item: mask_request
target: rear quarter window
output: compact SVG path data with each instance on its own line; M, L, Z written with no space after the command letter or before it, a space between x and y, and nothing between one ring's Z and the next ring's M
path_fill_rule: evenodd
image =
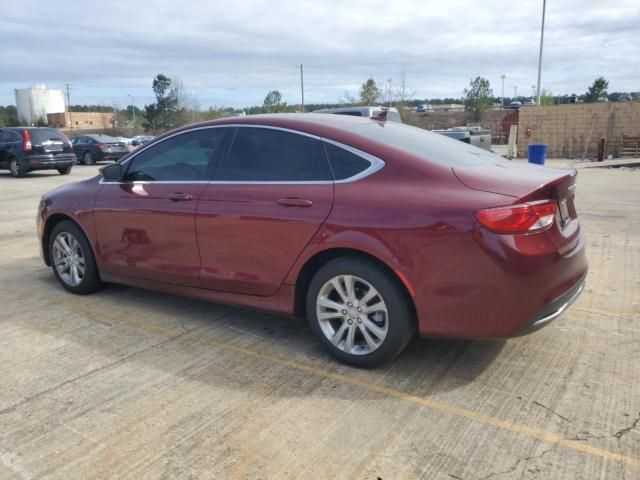
M367 160L359 156L344 149L329 143L325 143L325 148L334 178L334 180L345 180L361 173L371 166L371 163Z

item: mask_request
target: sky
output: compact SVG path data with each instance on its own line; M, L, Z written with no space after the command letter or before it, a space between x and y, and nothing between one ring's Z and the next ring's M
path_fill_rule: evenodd
M408 91L423 99L461 96L470 79L479 75L489 79L495 96L501 96L503 75L505 96L530 95L536 83L542 1L376 0L192 0L185 2L158 0L105 0L101 2L22 0L17 8L3 8L0 26L0 105L15 104L14 89L44 83L50 88L63 88L70 83L71 104L99 104L124 107L133 101L139 108L154 101L151 83L157 73L180 78L186 91L201 108L261 105L268 90L280 90L286 103L300 103L300 71L296 65L304 64L305 103L339 102L348 95L357 96L362 83L369 77L395 90L404 71ZM640 1L548 0L541 86L557 94L584 93L596 76L603 75L609 80L609 91L640 91Z

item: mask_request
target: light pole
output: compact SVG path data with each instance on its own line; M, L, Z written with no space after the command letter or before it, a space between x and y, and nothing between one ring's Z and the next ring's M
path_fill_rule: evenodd
M532 85L532 96L533 98L536 94L536 85Z
M133 96L129 94L128 97L130 97L131 101L132 109L132 118L133 126L135 129L135 105Z
M392 78L390 78L388 79L389 87L389 108L391 108L392 104Z
M506 77L503 73L500 78L501 78L502 82L502 86L501 105L501 109L504 109L504 82L506 78Z
M543 7L542 18L541 31L540 44L538 64L537 92L537 104L540 105L541 95L541 73L542 57L543 49L544 33L544 29L546 9L546 0L543 0Z

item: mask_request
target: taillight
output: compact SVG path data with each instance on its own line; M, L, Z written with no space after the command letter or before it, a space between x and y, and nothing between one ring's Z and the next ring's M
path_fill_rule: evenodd
M26 152L31 152L32 150L32 143L29 131L28 130L24 130L22 135L23 137L23 150Z
M556 200L543 200L540 201L481 210L476 213L476 218L485 228L496 233L504 233L508 234L519 233L528 233L547 228L553 223L557 207Z
M100 143L95 146L100 149L104 149L109 147L109 145Z

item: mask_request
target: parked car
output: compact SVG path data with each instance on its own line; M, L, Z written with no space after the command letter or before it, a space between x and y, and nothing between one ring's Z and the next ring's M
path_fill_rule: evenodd
M403 350L416 331L423 337L496 338L516 336L540 328L559 316L581 294L587 270L583 236L574 203L576 172L516 163L444 136L402 124L341 115L282 114L226 118L176 129L117 163L102 168L100 177L71 184L44 195L38 209L38 232L44 260L67 291L84 295L98 290L103 282L114 282L289 315L306 315L312 330L333 356L354 366L373 366L389 360Z
M29 171L54 169L63 175L69 174L76 160L71 144L64 134L57 129L53 128L19 127L6 127L0 129L0 169L8 169L13 177L24 177Z
M140 136L136 136L132 137L131 141L131 145L135 147L137 147L149 142L155 138L156 137L150 136L138 135Z
M427 106L423 104L420 104L416 106L416 112L422 113L427 111Z
M519 109L522 105L522 102L518 101L513 101L505 107L506 109L519 110Z
M125 144L113 137L102 134L93 134L74 137L72 141L77 156L80 162L85 165L91 165L97 162L109 160L117 160L128 153L129 151Z
M317 110L311 113L327 113L352 116L356 116L372 118L379 117L387 121L392 121L402 123L400 114L396 108L369 106L363 107L348 107L325 109Z

